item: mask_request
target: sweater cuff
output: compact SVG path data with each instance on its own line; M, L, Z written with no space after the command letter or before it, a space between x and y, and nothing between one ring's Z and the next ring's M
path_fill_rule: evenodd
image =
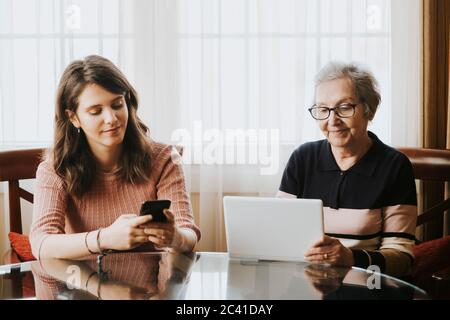
M370 257L367 251L362 250L358 249L351 249L351 250L353 254L354 262L354 266L357 267L366 269L370 264Z
M367 269L369 266L374 265L378 267L379 267L381 273L385 270L385 261L384 257L380 252L376 251L369 251L358 249L351 249L354 259L354 266Z

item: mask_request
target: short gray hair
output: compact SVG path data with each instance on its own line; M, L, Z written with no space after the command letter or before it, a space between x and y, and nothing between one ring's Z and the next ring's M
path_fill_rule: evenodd
M381 98L378 87L378 83L371 71L355 62L347 63L331 61L319 71L315 78L315 88L323 82L344 78L348 78L352 84L356 98L365 106L365 115L369 120L373 119L381 100Z

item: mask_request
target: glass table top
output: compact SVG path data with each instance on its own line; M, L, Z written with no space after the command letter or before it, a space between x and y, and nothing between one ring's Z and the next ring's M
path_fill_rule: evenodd
M61 300L74 299L102 299L139 300L143 299L210 300L288 300L296 299L319 300L323 299L330 300L362 299L367 300L390 299L408 300L413 299L428 299L428 295L422 290L406 282L386 275L357 268L344 268L321 265L314 265L298 262L231 260L226 253L194 253L186 254L164 253L115 253L103 257L100 266L96 258L78 261L50 259L0 267L0 299L57 299Z

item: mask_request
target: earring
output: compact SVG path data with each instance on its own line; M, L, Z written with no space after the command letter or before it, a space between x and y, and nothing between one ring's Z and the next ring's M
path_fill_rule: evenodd
M77 128L78 135L79 134L80 134L81 129L79 128Z

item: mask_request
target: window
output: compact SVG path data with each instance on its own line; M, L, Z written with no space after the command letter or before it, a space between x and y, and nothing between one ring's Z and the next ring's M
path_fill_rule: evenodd
M127 69L132 70L132 59L126 59L133 46L132 6L127 6L124 1L114 0L76 0L70 1L48 0L0 0L0 67L2 74L0 81L0 147L5 148L24 147L36 145L48 145L52 142L53 130L54 98L60 75L70 61L91 54L103 55Z
M180 105L187 127L197 119L204 119L203 124L223 128L276 128L280 130L282 143L295 143L321 138L320 133L306 110L313 102L313 77L328 60L360 61L368 65L379 81L383 99L381 106L372 127L387 143L391 141L390 93L391 79L391 11L390 2L383 0L368 1L336 0L294 0L268 1L246 0L208 1L193 0L179 2L180 81Z
M141 112L144 121L149 122L162 140L170 140L172 130L181 127L193 130L195 121L201 121L203 126L221 129L278 129L282 143L294 144L322 137L306 111L313 98L313 78L318 69L330 59L361 61L368 65L379 81L382 95L382 104L371 127L386 143L395 142L392 137L411 135L407 130L399 133L392 124L393 114L399 113L398 96L418 92L418 60L410 55L418 56L418 1L409 2L404 6L405 0L395 2L384 0L205 0L166 1L82 0L0 0L0 66L2 73L0 80L0 143L3 148L34 145L48 145L52 139L55 89L62 71L71 60L91 54L101 54L115 62L136 85L146 106ZM418 105L418 101L407 99L408 109ZM410 118L407 122L417 123L417 119ZM416 36L406 45L404 40Z
M53 131L54 97L60 74L70 61L91 54L101 54L115 62L135 86L141 98L138 114L150 128L155 139L167 143L174 140L174 133L187 133L192 139L185 147L183 158L195 165L185 165L188 188L196 197L200 229L204 230L199 250L225 250L225 241L221 200L224 193L242 193L273 196L278 188L283 168L292 150L301 143L323 137L307 110L313 101L313 78L317 71L330 59L362 61L373 71L380 84L382 103L370 127L384 142L397 146L417 146L418 140L419 82L420 0L88 0L0 0L0 149L47 145L51 144ZM227 144L226 133L239 131L276 132L278 158L269 160L278 164L273 175L262 175L257 166L221 165L220 161L211 166L207 159L186 159L189 150L199 146L208 148L215 137L219 137L220 143ZM256 145L267 145L268 141L257 136ZM244 148L255 142L247 140L237 146Z

